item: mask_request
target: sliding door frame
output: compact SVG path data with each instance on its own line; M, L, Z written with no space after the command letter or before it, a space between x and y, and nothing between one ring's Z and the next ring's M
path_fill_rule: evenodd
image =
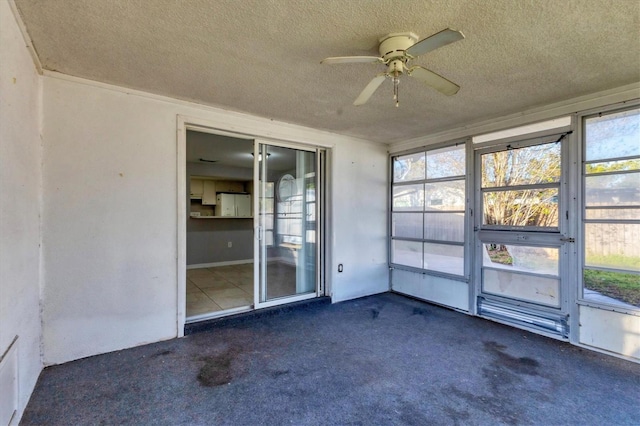
M328 272L332 264L331 257L333 252L330 237L332 228L331 215L325 213L332 210L331 193L332 148L336 145L323 135L315 135L307 129L284 126L274 126L269 123L263 123L258 119L252 121L242 117L214 120L176 114L176 219L176 326L175 335L183 338L186 319L186 225L187 218L186 135L188 130L262 142L267 144L298 149L322 151L322 171L325 175L322 182L324 211L321 211L324 235L322 235L323 249L316 255L321 257L318 267L323 266L320 275L321 295L331 295L331 276ZM225 316L238 312L231 310L223 312L220 316ZM293 299L286 299L280 303L292 303ZM304 140L312 140L314 143L305 143Z
M254 138L254 189L253 205L254 227L254 309L259 309L316 298L324 295L324 274L322 256L325 247L324 232L325 225L324 214L326 208L324 204L324 189L325 185L323 169L326 152L324 148L311 146L295 143L268 140L260 138ZM266 256L260 249L260 243L264 237L266 231L260 222L260 194L264 192L265 188L260 188L260 181L266 183L266 176L261 176L260 159L260 146L271 146L315 153L316 192L315 212L316 222L316 247L314 256L316 264L315 273L315 291L307 293L282 297L266 301L266 289L261 284L266 282L266 269L260 266L266 264ZM274 221L276 220L274 210Z

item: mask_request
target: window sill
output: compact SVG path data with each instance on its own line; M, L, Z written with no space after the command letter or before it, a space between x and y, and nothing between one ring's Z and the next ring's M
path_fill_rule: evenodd
M467 277L431 270L426 270L418 268L407 266L395 264L390 264L389 267L391 270L395 269L418 274L431 276L443 278L469 283L469 279Z
M640 316L640 308L634 307L633 306L624 304L618 305L603 303L593 301L584 299L579 299L576 303L580 306L584 306L592 308L615 312L630 315L636 316Z

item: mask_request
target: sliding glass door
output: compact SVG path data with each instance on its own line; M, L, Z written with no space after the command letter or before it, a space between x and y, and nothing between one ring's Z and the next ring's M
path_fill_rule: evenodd
M255 278L255 306L260 307L309 298L318 296L320 291L320 276L319 259L321 236L320 204L321 196L321 152L317 150L308 150L256 142L255 153L257 166L257 198L255 202L256 245Z

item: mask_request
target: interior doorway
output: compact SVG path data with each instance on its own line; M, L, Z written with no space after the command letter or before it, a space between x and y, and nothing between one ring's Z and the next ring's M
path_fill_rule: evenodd
M186 316L188 320L195 321L225 312L232 312L250 309L253 303L253 224L252 199L254 195L253 184L253 140L188 130L186 137L186 180L187 184L186 245Z
M324 150L291 144L280 145L252 139L192 130L186 130L185 176L186 190L186 269L185 322L190 323L323 295L321 250L323 246Z

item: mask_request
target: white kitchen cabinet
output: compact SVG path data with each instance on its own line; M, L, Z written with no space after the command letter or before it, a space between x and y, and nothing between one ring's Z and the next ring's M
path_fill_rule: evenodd
M218 180L216 183L216 191L220 192L229 193L241 193L245 192L244 186L244 182L240 181L236 181Z
M251 195L247 194L240 194L218 193L216 203L215 215L222 217L252 217Z
M202 205L216 205L217 201L216 192L217 188L216 185L216 181L212 180L204 180L203 182Z
M190 198L193 199L202 199L203 195L204 187L204 182L202 179L192 178L190 180Z

